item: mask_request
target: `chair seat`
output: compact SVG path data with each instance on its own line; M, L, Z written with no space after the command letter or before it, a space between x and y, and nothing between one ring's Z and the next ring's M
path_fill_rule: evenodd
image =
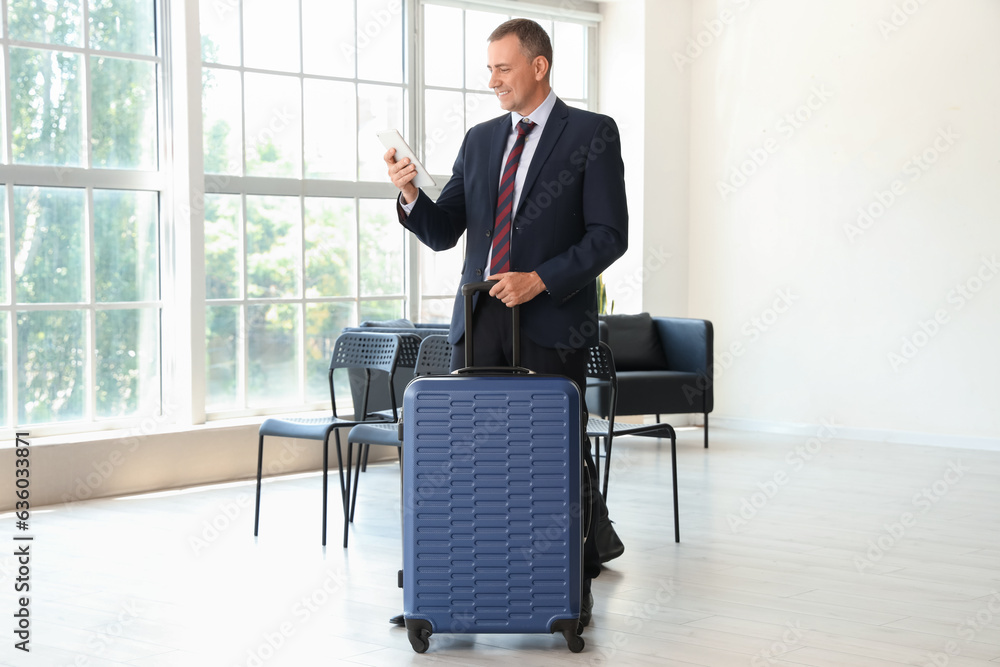
M653 424L638 424L616 421L613 426L613 435L637 435L652 436L662 431L662 437L670 437L673 430L672 425L663 423ZM606 437L609 430L609 421L596 417L589 417L587 427L587 437Z
M394 423L368 423L354 426L349 433L348 437L348 441L354 443L373 444L400 447L401 445L398 436L398 424Z
M325 441L328 437L331 430L339 426L347 427L357 425L357 421L329 416L325 417L305 418L268 418L260 426L259 435L268 436L287 437Z

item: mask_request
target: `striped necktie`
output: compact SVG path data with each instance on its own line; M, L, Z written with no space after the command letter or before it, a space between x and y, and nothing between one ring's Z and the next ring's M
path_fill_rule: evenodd
M524 147L526 135L536 126L534 122L523 120L517 124L517 137L507 159L500 184L493 235L492 257L490 268L490 276L510 271L510 246L514 199L514 184L519 162Z

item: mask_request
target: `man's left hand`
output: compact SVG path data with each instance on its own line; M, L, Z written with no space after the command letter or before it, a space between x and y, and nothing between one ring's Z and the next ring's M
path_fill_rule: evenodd
M511 307L528 302L546 289L545 284L536 272L525 273L519 272L509 272L490 276L490 280L494 280L496 283L489 292L490 295L499 298L507 307Z

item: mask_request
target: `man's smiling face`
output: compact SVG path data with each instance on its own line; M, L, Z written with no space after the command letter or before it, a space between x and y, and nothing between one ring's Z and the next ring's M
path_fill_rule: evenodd
M547 67L544 57L538 56L533 64L521 50L520 41L516 35L511 34L489 43L487 68L491 71L489 87L493 89L505 111L515 111L525 116L538 107L548 94L545 78Z

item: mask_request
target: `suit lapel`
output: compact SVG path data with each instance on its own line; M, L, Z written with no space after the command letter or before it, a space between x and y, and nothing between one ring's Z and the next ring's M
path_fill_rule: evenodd
M521 211L527 201L527 197L544 164L557 142L562 132L567 125L568 107L562 100L557 98L553 109L545 126L541 137L532 157L519 200L517 214Z
M494 128L490 150L488 187L489 185L489 200L494 220L496 216L496 209L501 168L501 163L509 134L511 130L511 116L507 114L499 119Z

